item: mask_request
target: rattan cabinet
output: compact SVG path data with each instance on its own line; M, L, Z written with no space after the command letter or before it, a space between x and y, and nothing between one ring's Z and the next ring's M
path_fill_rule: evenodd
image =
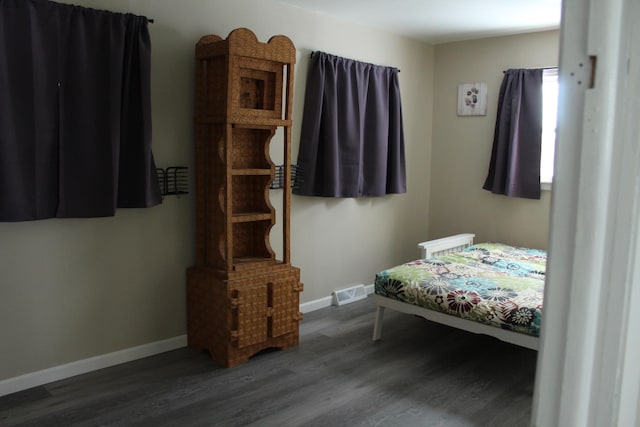
M290 264L289 214L291 193L290 152L293 75L296 49L290 39L284 36L275 36L262 44L250 30L241 28L231 32L226 39L213 35L203 36L196 46L195 126L196 152L196 265L187 270L188 342L190 347L208 351L219 364L229 367L242 363L258 352L267 348L288 348L298 343L298 324L302 317L299 311L299 294L302 290L299 269ZM282 147L284 163L284 184L281 211L282 225L281 256L277 257L270 243L270 233L276 221L276 211L270 200L270 184L274 178L276 168L270 157L271 141L280 129L277 147Z

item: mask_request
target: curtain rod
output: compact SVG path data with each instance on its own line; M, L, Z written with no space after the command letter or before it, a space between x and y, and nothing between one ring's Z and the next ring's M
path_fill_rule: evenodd
M364 63L372 65L379 67L383 67L390 68L397 70L399 74L401 71L399 68L391 66L379 65L363 61L352 59L351 58L339 57L341 58L357 62ZM316 52L317 51L311 51L310 56L310 57L314 58L313 57ZM328 55L336 57L338 55L335 55L324 52Z
M557 69L560 67L556 66L552 66L554 67L546 67L532 68L535 69L539 69L546 70ZM505 72L509 70L503 70L503 73L507 73ZM509 69L513 69L515 68L511 68Z

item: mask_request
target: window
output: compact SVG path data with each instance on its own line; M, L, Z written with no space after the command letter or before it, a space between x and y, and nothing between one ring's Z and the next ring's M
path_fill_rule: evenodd
M557 117L558 85L558 68L543 70L543 105L542 136L542 143L540 173L540 180L541 184L551 184L553 180L553 171L555 148Z

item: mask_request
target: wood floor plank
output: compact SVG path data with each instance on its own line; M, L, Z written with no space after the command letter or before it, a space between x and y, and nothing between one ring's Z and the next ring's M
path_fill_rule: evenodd
M300 346L284 351L269 351L254 357L248 363L229 369L217 367L207 354L185 348L60 381L0 398L0 426L11 426L331 426L529 426L537 352L501 342L493 338L476 335L432 323L418 317L387 311L382 341L371 342L375 308L370 298L344 306L327 308L306 314L300 329Z

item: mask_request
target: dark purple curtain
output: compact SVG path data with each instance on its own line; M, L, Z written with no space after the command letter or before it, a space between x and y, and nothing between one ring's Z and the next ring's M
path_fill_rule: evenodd
M0 139L0 221L21 221L60 217L94 217L114 215L117 207L150 207L162 202L151 147L150 72L150 41L146 18L129 14L121 14L40 0L0 0Z
M293 192L299 195L331 197L383 196L387 194L406 192L404 140L401 105L397 69L369 64L339 57L316 51L310 60L306 90L298 160L298 174Z
M540 169L542 126L542 69L511 69L506 71L500 89L496 122L491 160L488 174L483 188L497 194L534 199L540 199Z

